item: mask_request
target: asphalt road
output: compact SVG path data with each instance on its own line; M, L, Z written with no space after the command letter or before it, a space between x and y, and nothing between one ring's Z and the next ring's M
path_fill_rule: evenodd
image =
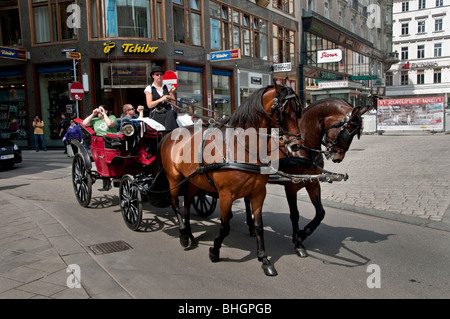
M347 206L340 208L325 206L327 214L323 223L305 243L310 255L307 259L297 257L293 249L287 203L279 186L269 186L264 208L264 217L266 249L279 274L275 277L265 277L256 256L256 240L248 235L242 199L235 203L230 235L225 240L221 253L221 263L210 263L207 251L220 230L217 210L208 220L193 214L193 232L199 243L198 248L185 250L179 244L176 220L171 209L157 209L148 204L144 204L144 228L137 232L130 231L124 224L118 204L118 189L114 188L108 192L100 192L101 182L94 183L93 199L89 208L81 208L74 197L71 180L71 161L59 151L36 154L30 151L24 151L24 162L10 171L0 170L0 187L3 197L2 203L14 208L1 210L0 216L9 217L16 208L39 227L41 232L39 236L28 235L27 240L48 241L66 265L80 265L82 292L75 298L90 298L227 299L232 298L243 299L364 298L450 298L450 274L450 232L440 229L353 211ZM11 267L11 251L19 253L19 249L10 247L17 239L8 235L11 226L0 223L0 284L19 280L12 277L12 273L23 267L31 268L26 261ZM89 246L114 241L125 241L132 249L101 255L94 254ZM301 225L305 224L314 214L312 205L306 201L299 200L302 214ZM11 296L13 290L23 292L30 283L8 289L5 285L0 290L0 298ZM62 287L66 284L67 274L60 268L52 280ZM45 282L45 277L33 279L33 283ZM69 298L76 295L65 293L58 298ZM334 183L326 187L342 187L346 186ZM57 298L55 294L46 297Z

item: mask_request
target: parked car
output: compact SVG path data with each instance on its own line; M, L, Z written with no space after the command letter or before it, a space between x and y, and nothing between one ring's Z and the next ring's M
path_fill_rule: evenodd
M0 167L12 167L17 163L21 163L22 161L22 153L18 146L13 142L9 140L1 138L0 139Z

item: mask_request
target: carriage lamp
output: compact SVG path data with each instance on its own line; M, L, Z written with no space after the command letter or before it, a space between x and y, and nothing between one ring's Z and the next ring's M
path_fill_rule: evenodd
M129 137L133 135L135 131L134 126L130 124L125 124L122 128L122 132L125 136Z

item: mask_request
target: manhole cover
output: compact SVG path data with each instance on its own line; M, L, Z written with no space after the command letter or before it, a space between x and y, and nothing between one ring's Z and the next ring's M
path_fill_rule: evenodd
M106 254L118 252L128 250L133 248L127 243L123 241L113 241L115 242L110 242L98 244L90 246L88 247L97 255Z

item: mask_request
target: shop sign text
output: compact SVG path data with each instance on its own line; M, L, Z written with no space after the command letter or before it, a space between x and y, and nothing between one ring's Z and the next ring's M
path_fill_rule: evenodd
M153 53L159 48L157 47L152 47L151 45L147 44L140 44L126 43L122 45L123 52L128 54L129 53L143 53L141 54ZM115 42L109 41L108 41L104 43L104 53L107 54L116 46Z

